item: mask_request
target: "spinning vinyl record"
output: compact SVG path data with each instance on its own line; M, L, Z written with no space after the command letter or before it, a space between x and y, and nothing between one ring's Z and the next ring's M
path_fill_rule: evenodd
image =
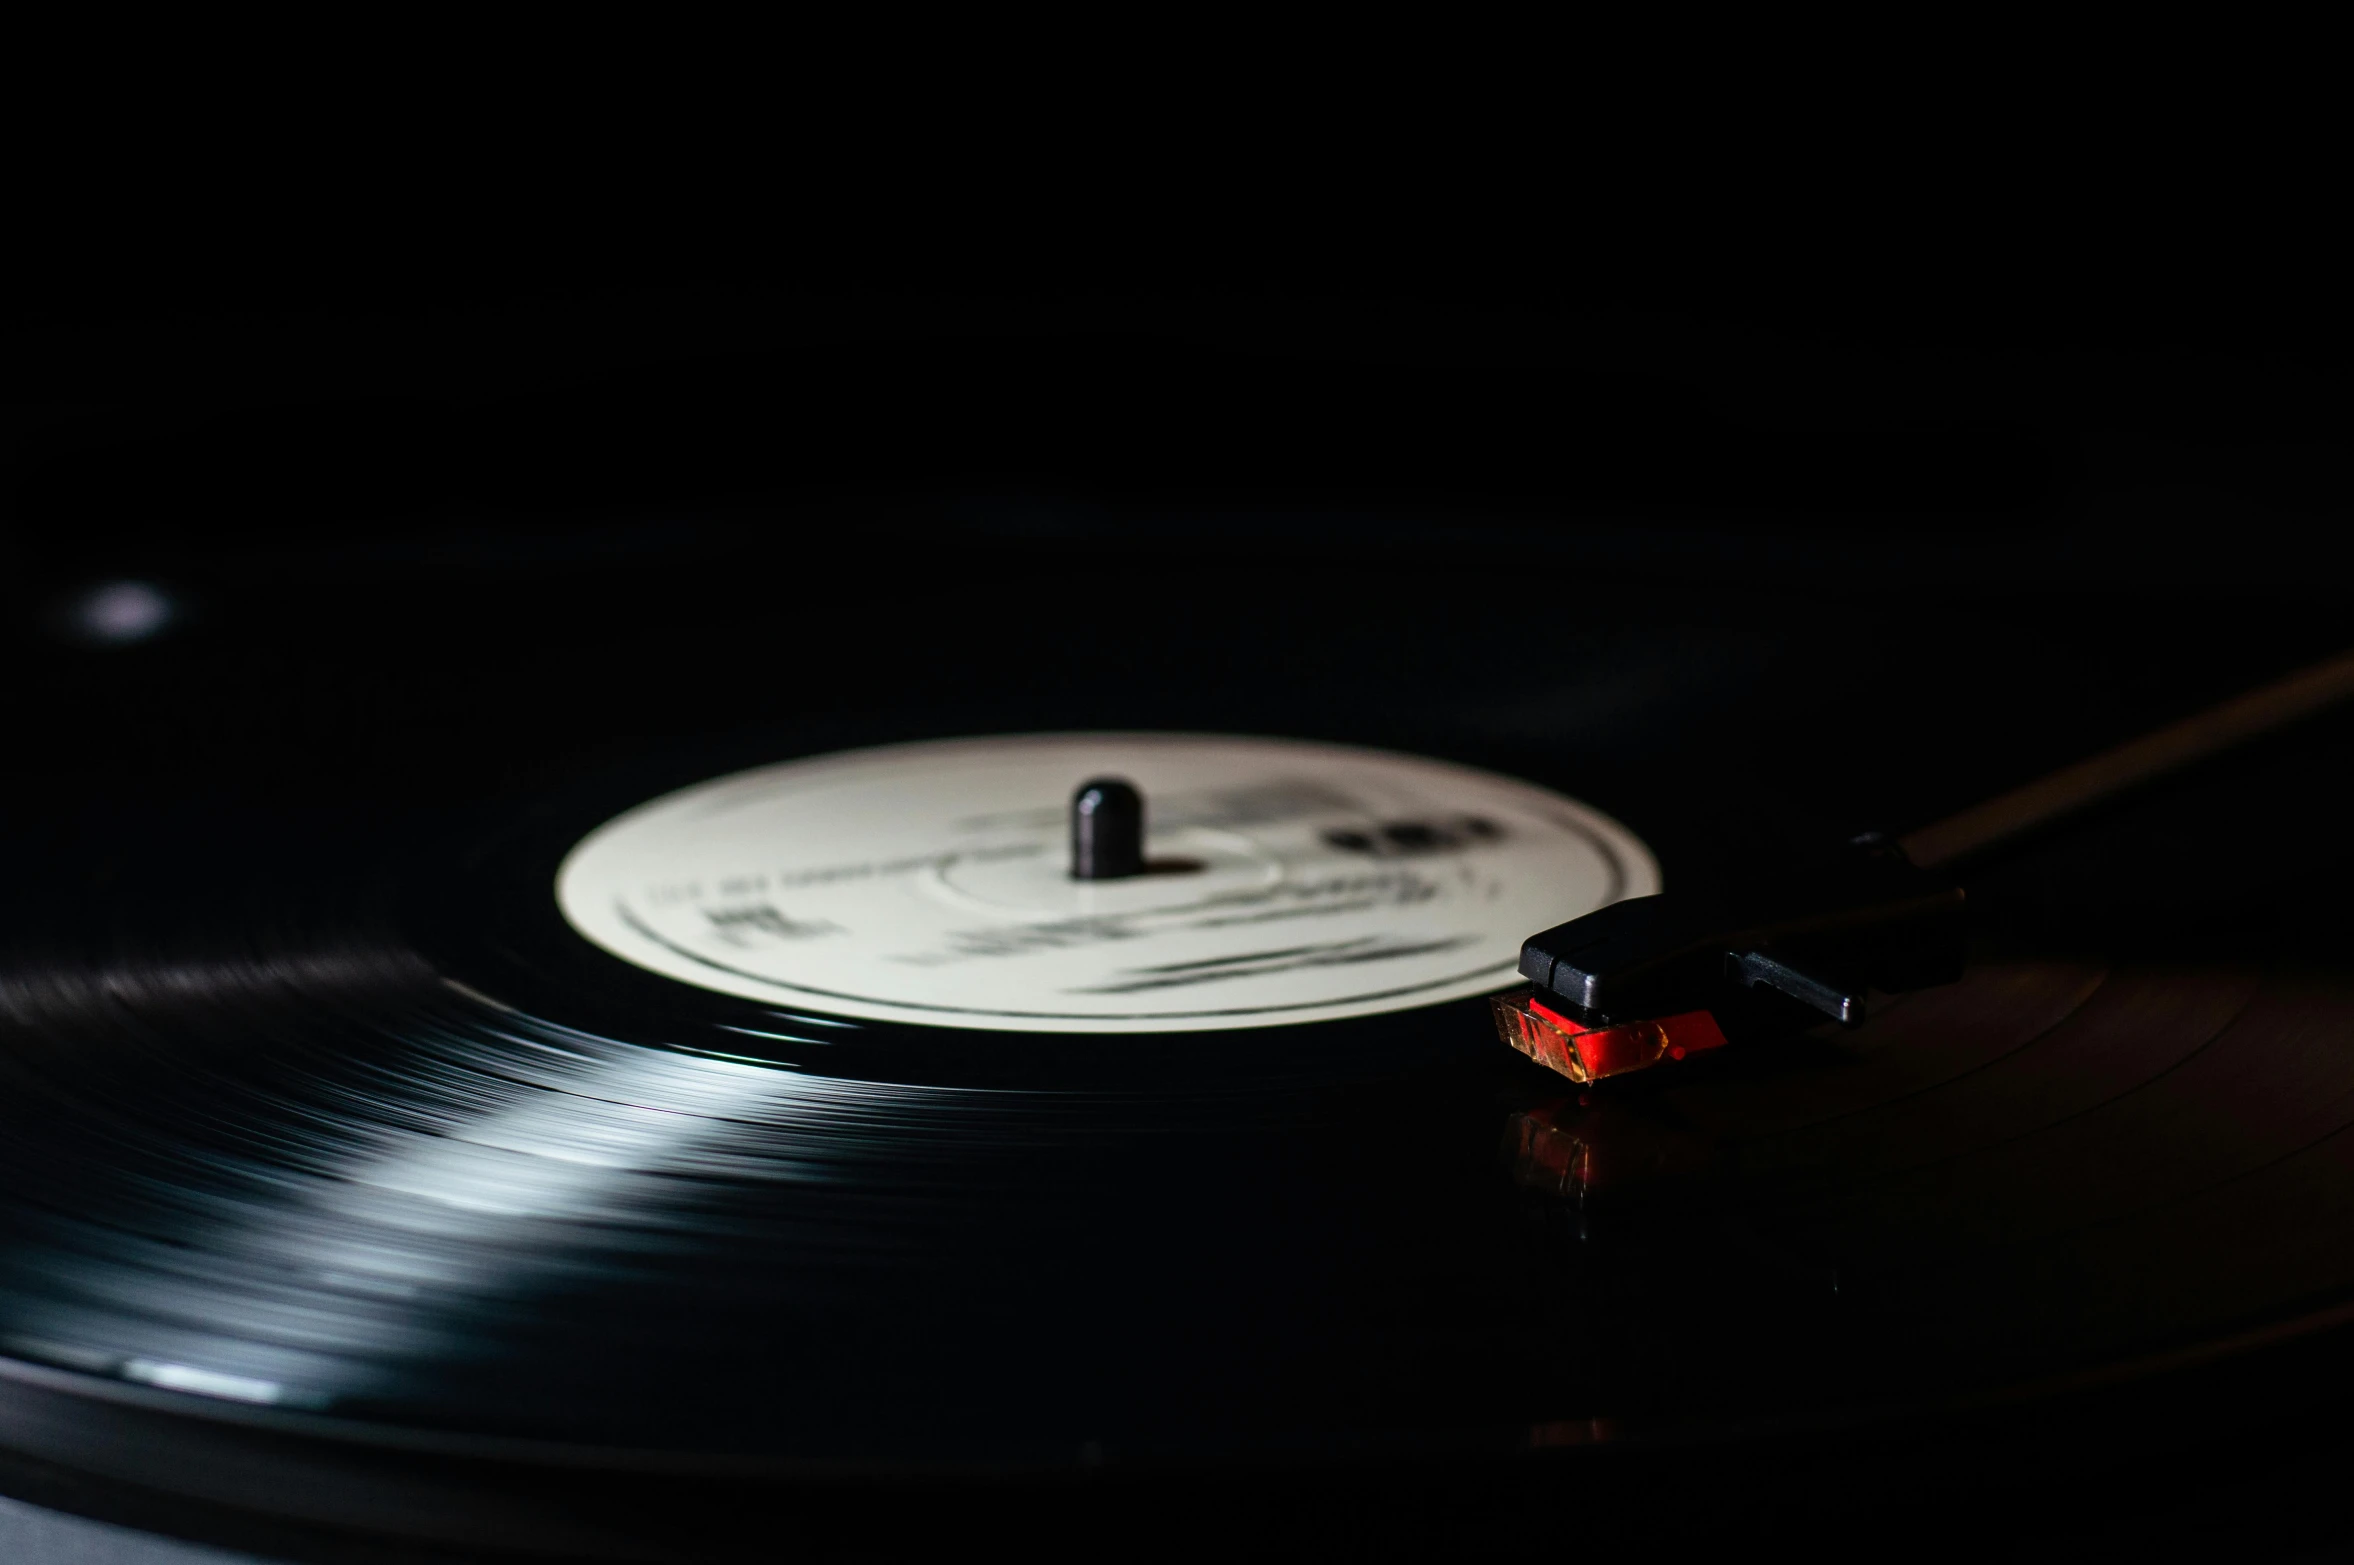
M1545 788L1400 753L1266 739L1134 734L964 739L786 761L678 789L620 812L596 789L461 841L344 842L289 854L251 843L245 886L204 879L104 952L23 954L10 966L0 1343L19 1382L15 1443L123 1483L318 1524L474 1541L482 1506L350 1491L320 1474L365 1453L727 1477L1098 1470L1107 1465L1519 1445L1525 1427L1517 1349L1482 1323L1512 1309L1482 1254L1510 1232L1510 1186L1494 1187L1496 1050L1481 997L1509 983L1524 931L1658 886L1645 846L1608 816ZM1098 774L1132 779L1147 804L1141 873L1093 883L1071 876L1069 793ZM175 1435L114 1436L108 1418L235 1429L276 1444L247 1471L192 1477ZM574 1501L537 1521L554 1547L585 1547ZM597 1537L626 1554L654 1534L614 1523Z
M1646 1489L1604 1463L1647 1451L1774 1472L1768 1453L1942 1429L2310 1335L2354 1299L2353 996L2334 980L2013 959L1980 963L1961 984L1879 1001L1864 1027L1802 1030L1584 1092L1499 1045L1486 1012L1528 934L1664 884L1645 842L1606 814L1550 789L1455 763L1322 743L1177 734L1056 734L932 741L786 759L637 797L595 787L465 833L239 847L243 884L196 876L80 948L10 953L0 1068L0 1366L9 1449L215 1529L264 1519L318 1537L684 1559L786 1492L812 1517L875 1482L1086 1482L1089 1499L1212 1469L1303 1494L1344 1474L1540 1473L1604 1517ZM1070 794L1098 777L1132 783L1145 813L1134 874L1075 877Z

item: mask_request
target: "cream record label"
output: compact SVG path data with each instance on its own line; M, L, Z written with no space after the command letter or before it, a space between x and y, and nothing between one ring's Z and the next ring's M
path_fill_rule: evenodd
M635 965L702 988L850 1017L990 1030L1125 1033L1261 1027L1378 1014L1489 992L1510 984L1527 933L1660 887L1655 859L1625 827L1573 799L1506 777L1400 753L1225 735L1063 734L922 742L787 762L694 785L631 810L590 833L563 860L555 891L567 921L587 939ZM1083 882L1071 876L1069 800L1078 783L1106 775L1131 780L1146 798L1146 872L1121 880Z

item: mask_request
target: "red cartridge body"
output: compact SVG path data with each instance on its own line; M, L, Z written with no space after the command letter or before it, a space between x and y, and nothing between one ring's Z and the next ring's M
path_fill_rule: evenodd
M1726 1040L1714 1017L1704 1009L1655 1020L1616 1023L1599 1027L1584 1024L1539 1002L1531 991L1496 997L1492 1003L1500 1037L1508 1044L1581 1085L1725 1045Z

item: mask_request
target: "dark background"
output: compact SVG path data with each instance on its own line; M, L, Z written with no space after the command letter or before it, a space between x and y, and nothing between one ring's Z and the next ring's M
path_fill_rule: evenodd
M791 264L780 233L679 228L676 254L570 227L239 224L232 207L196 214L248 242L231 255L117 246L19 287L8 356L6 602L23 764L6 780L20 818L164 819L182 800L280 814L511 799L694 745L785 749L986 729L1135 725L1291 732L1426 749L1547 778L1626 815L1686 874L1794 839L1914 824L2339 647L2349 639L2347 318L2308 237L2252 230L2225 260L2154 227L1815 223L1798 207L1737 252L1653 232L1596 262L1574 227L1469 227L1446 265L1357 227L1272 257L1260 274L1179 243L1124 271L1095 250L929 249L869 233L821 267ZM2252 768L2240 794L2167 817L2163 853L2125 847L2019 904L2043 943L2133 945L2182 936L2270 949L2317 910L2277 906L2281 878L2343 863L2329 732ZM152 583L174 615L152 639L105 645L74 629L82 596L112 580Z

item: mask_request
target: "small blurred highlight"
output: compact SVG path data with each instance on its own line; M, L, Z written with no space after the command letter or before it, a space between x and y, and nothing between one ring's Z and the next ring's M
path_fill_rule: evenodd
M172 597L151 583L126 580L98 584L73 595L62 606L58 618L62 629L74 639L95 644L122 645L149 641L171 628L181 615Z

